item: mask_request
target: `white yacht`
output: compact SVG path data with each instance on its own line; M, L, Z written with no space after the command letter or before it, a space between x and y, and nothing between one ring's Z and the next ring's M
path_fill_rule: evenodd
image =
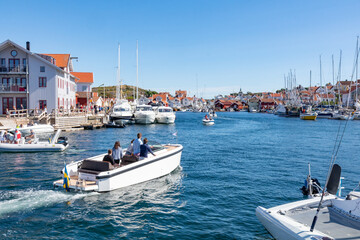
M176 118L175 113L174 113L172 108L171 107L167 107L161 106L154 110L155 112L155 118L157 123L170 124L174 123Z
M155 122L155 113L150 105L137 105L134 113L135 123L140 124L151 124Z
M125 124L129 122L132 119L133 115L129 102L126 100L123 99L114 105L112 111L110 115L110 120L111 122L115 122L121 124Z
M150 145L156 156L149 154L148 158L140 158L139 160L126 165L122 164L113 168L111 164L103 161L103 157L107 154L102 154L97 156L71 163L66 165L67 174L70 178L69 187L71 190L105 192L136 184L164 176L170 173L180 166L180 163L183 146L179 144L169 144L163 145L157 144L159 145ZM63 178L53 183L54 187L63 187ZM61 170L63 174L65 169Z

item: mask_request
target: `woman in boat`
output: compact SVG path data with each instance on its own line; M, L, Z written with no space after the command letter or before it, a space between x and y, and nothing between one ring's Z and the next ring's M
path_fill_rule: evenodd
M133 143L135 139L133 139L132 138L131 143L127 149L125 155L132 155L133 153Z
M208 115L206 113L205 117L205 120L208 120Z
M147 145L148 141L147 138L145 138L142 145L140 147L140 157L142 157L147 158L148 156L149 151L154 157L155 155L151 149L148 145L148 143Z
M108 149L108 154L104 156L103 161L111 163L114 167L115 163L115 162L112 156L112 150L110 149Z
M120 142L118 141L116 141L113 148L112 149L112 156L115 162L115 163L119 164L122 157L123 157L122 150L121 145L120 147Z
M0 134L0 143L3 143L5 140L5 131L1 131Z

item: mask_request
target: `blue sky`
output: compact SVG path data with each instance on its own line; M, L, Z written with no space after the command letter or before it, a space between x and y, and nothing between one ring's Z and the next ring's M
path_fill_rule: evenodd
M16 1L18 7L14 7L14 2L0 0L0 6L10 11L1 11L2 25L0 33L0 42L10 39L23 46L26 41L31 41L31 51L42 53L68 53L80 59L74 63L76 71L94 71L95 82L93 86L116 84L117 44L121 43L121 77L125 84L136 84L136 40L139 40L139 86L148 89L173 92L180 88L207 97L239 90L248 91L273 91L284 86L283 76L291 69L296 69L297 82L303 85L309 85L309 70L313 72L313 84L319 83L319 55L322 55L324 81L332 81L331 57L334 53L336 65L339 59L339 50L343 49L343 59L342 80L350 77L355 52L356 36L360 34L360 1L243 1L179 0L149 1Z

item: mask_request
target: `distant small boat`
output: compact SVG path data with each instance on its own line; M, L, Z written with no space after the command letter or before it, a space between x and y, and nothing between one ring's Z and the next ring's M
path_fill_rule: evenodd
M45 152L52 151L50 152L59 151L63 151L67 149L69 145L66 137L60 137L61 130L57 130L57 131L53 138L49 141L45 142L41 142L36 139L35 138L34 143L25 143L25 139L23 138L21 139L19 144L7 143L0 143L0 152L15 152L19 153L28 152Z
M110 122L103 125L107 128L124 128L125 126L125 124L118 124L114 122Z
M214 123L216 122L212 119L203 119L202 121L204 125L208 125L208 126L216 124Z
M304 112L306 113L300 113L300 119L305 120L316 120L317 116L317 114L315 113L308 113Z
M216 112L212 112L208 114L210 115L208 116L211 116L213 118L217 118L217 116Z

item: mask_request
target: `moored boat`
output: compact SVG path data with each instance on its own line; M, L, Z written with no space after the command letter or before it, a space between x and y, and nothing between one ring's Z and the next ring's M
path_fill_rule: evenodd
M46 124L35 124L31 126L30 125L25 127L17 128L22 134L29 134L32 129L34 132L34 133L38 134L53 133L54 131L54 127L50 125ZM13 131L16 129L12 129L9 131Z
M316 120L317 116L317 114L315 113L301 113L300 115L300 119L305 120Z
M102 161L105 154L103 154L86 159L71 163L66 165L66 169L70 180L69 188L73 190L105 192L136 184L164 176L170 173L180 166L181 157L183 146L179 144L171 144L159 145L151 145L151 147L156 156L150 156L147 158L141 158L137 161L123 166L112 168L110 163ZM63 179L53 182L54 187L63 187Z
M135 119L135 123L140 124L151 124L155 122L155 113L150 105L137 105L136 108L134 115Z
M155 118L157 123L170 124L174 123L176 118L175 114L172 109L173 108L161 106L155 109Z

